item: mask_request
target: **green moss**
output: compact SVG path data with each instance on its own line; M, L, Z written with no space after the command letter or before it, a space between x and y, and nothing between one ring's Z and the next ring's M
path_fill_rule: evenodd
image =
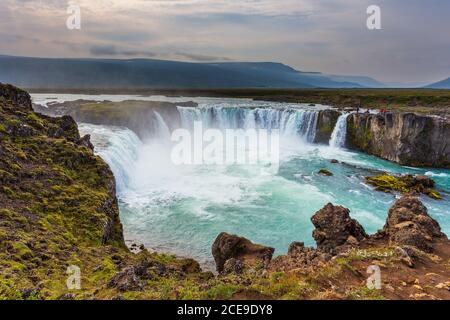
M381 175L370 177L366 177L366 181L370 184L374 186L375 186L377 191L398 191L403 193L408 192L408 184L405 180L395 176L384 174L386 175Z
M442 199L442 197L439 192L433 189L429 189L416 181L415 180L414 176L410 175L397 176L385 174L374 176L366 177L366 181L371 185L375 187L375 190L379 191L386 192L396 191L402 193L420 193L428 195L429 197L437 200Z
M0 277L0 300L23 300L22 295L22 294L19 289L15 286L14 281Z
M370 289L366 286L360 286L362 287L357 287L352 289L347 295L348 298L354 300L385 300L380 291L376 289Z
M9 187L5 186L2 187L3 193L4 193L10 197L12 197L14 195L14 191Z
M29 113L26 118L31 124L39 129L45 128L44 127L44 121L38 116L34 113Z
M276 281L275 282L281 279L285 274L284 272L275 272L273 273L272 273L271 277L272 281Z
M434 190L429 190L426 194L431 198L437 200L442 200L442 198L441 194L437 191L433 189Z
M12 174L4 170L0 170L0 182L5 183L13 183L15 180L15 176Z
M116 266L110 257L106 257L102 262L101 266L97 267L92 278L96 281L102 280L105 282L111 278L117 271L117 267Z
M207 295L208 299L216 299L225 300L230 299L237 290L238 289L235 285L219 284L208 290Z
M26 245L22 243L19 242L14 244L13 247L14 252L22 259L27 260L33 257L33 253L30 248Z
M319 170L318 173L325 176L333 176L333 173L327 169L322 168L322 169Z
M14 212L8 209L4 208L0 209L0 217L3 219L7 219L12 218L15 214Z

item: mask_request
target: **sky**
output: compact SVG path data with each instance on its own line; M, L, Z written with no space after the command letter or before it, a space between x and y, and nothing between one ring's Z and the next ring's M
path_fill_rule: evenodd
M150 58L199 62L220 61L270 61L284 63L302 71L318 71L329 74L369 76L384 82L421 83L430 83L450 77L450 1L444 0L195 0L0 0L0 54L35 57L94 58ZM81 11L81 30L69 30L65 24L70 15L67 11L69 2L78 5ZM381 30L368 30L366 23L368 16L366 11L369 5L378 5L381 10Z

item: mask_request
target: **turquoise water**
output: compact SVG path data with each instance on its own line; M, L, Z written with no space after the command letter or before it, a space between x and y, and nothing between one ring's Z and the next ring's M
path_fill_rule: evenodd
M271 175L262 175L258 167L250 166L211 166L176 168L163 159L164 147L159 144L147 144L140 142L132 132L124 128L109 128L86 125L82 129L93 134L97 151L111 164L116 177L120 177L118 187L121 217L124 227L126 239L133 242L143 243L150 249L196 258L207 268L212 268L211 245L218 234L223 231L247 237L253 241L274 247L277 255L285 253L291 241L303 241L309 245L315 245L311 235L313 227L310 221L311 216L328 202L345 206L351 210L351 216L359 221L369 233L374 233L384 225L388 210L398 196L374 191L364 183L364 176L374 174L381 170L397 173L411 173L432 175L444 197L442 202L423 197L431 215L438 220L446 233L450 234L450 172L443 170L427 170L407 168L360 153L323 146L303 144L296 150L289 150L288 156L282 159L278 173ZM331 178L316 174L322 168L327 168L335 174ZM110 141L103 145L98 143L99 134L96 130L104 131L101 139ZM114 162L112 155L131 158ZM338 159L340 164L331 164L329 159ZM121 167L121 163L133 164L128 168ZM137 153L129 152L136 149Z
M252 114L262 113L256 117L265 121L261 127L285 120L287 129L290 118L300 121L291 127L298 127L300 136L293 138L290 131L282 140L279 171L270 173L262 172L260 166L228 165L177 166L172 164L169 157L171 146L164 136L142 141L131 131L126 128L120 128L80 124L81 133L90 133L97 153L109 163L116 177L121 217L127 242L144 243L147 248L195 258L207 269L214 269L210 249L215 237L223 231L244 236L255 242L274 247L277 254L285 254L291 241L301 241L313 246L311 216L329 202L349 208L352 216L362 224L368 233L374 233L383 226L389 209L398 196L375 191L364 183L364 177L383 171L394 173L426 174L433 178L444 199L439 201L425 197L421 198L434 218L438 220L444 232L450 235L450 170L408 168L364 154L347 150L333 143L334 147L309 143L311 134L308 130L314 118L303 113L291 118L292 111L279 113L252 110ZM228 125L241 126L237 120L229 115L241 113L241 123L254 123L252 115L234 111L219 118L222 127ZM323 167L333 172L333 177L326 177L316 174ZM341 163L331 164L330 159L337 159ZM196 111L201 119L206 117L204 113ZM189 117L195 117L190 110Z

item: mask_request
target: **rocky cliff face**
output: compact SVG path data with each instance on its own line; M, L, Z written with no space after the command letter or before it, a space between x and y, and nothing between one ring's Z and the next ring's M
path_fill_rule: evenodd
M47 108L40 105L34 105L34 110L40 113L53 116L69 115L74 118L77 122L83 122L101 125L109 125L126 127L132 130L142 138L146 138L155 134L154 129L160 127L158 115L165 119L167 125L171 130L179 128L181 125L180 115L177 109L178 106L191 107L195 107L198 105L193 102L184 102L176 103L152 101L138 101L130 100L119 102L104 101L100 102L83 100L77 100L67 102L50 104Z
M109 299L128 291L141 291L141 283L151 279L156 287L148 289L142 295L146 298L159 298L163 283L169 283L173 277L172 287L188 287L187 274L191 277L202 276L198 263L190 259L180 259L170 256L152 254L146 250L134 255L125 246L115 189L115 179L108 165L99 157L95 155L88 136L80 137L76 123L69 115L55 118L33 112L29 93L12 86L0 84L0 299ZM80 268L81 289L71 291L67 286L68 275L67 271L70 266Z
M418 115L411 113L388 113L384 115L378 114L353 114L348 117L347 138L347 146L403 165L419 167L433 167L450 168L450 121L442 118Z
M328 110L323 110L319 111L318 116L316 134L314 143L328 144L338 119L341 114L339 111L330 109L326 109Z

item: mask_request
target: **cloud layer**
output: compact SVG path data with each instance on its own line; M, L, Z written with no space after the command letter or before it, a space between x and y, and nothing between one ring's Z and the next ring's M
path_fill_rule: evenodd
M450 29L450 2L445 0L422 1L418 0L377 0L382 12L382 30L370 31L366 28L366 8L373 4L372 0L98 0L80 0L70 1L81 6L82 30L67 30L66 25L68 0L1 0L0 5L0 54L53 57L159 58L195 61L274 61L286 63L300 70L312 70L335 74L369 75L384 81L429 82L450 76L450 43L448 33Z

